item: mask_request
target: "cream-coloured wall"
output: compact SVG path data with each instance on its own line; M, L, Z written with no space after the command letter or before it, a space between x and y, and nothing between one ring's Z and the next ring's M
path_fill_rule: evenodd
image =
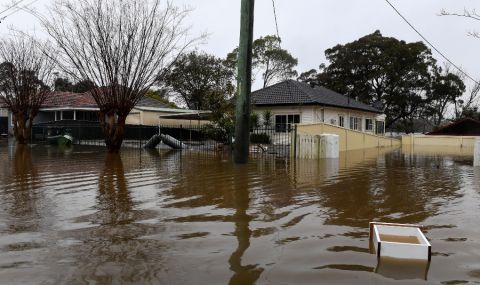
M339 125L339 116L342 115L345 119L345 127L349 129L350 123L350 117L356 117L361 118L361 127L360 131L365 131L365 119L372 119L374 124L375 124L375 120L384 121L384 116L374 113L357 111L341 108L330 107L314 106L309 105L305 106L282 106L260 107L254 107L253 111L258 115L261 126L263 122L263 112L266 110L270 110L272 115L272 124L275 124L275 115L300 114L300 123L308 124L309 123L320 123L322 122L333 125ZM373 129L367 132L375 133L375 126L373 124Z
M428 135L403 135L402 138L402 145L424 146L457 147L473 148L477 137L473 136L450 136Z
M126 124L133 125L140 125L141 123L141 116L140 112L132 112L127 116L126 120Z
M297 136L314 136L322 134L335 134L339 136L339 147L340 151L345 151L363 149L378 147L397 147L401 146L401 141L396 139L388 138L372 134L348 129L324 123L317 123L315 124L299 124L297 127Z
M169 126L196 126L203 125L211 123L211 121L203 120L200 121L196 120L188 120L170 119L158 118L162 115L168 115L172 113L161 112L147 111L137 110L135 109L127 116L126 121L127 124L139 125L158 126L159 124Z

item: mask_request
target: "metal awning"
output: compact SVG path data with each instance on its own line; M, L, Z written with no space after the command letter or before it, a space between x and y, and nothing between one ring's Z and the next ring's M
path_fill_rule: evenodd
M212 112L210 111L199 111L195 112L189 112L177 114L160 115L159 118L162 119L172 119L193 120L211 120L212 118Z

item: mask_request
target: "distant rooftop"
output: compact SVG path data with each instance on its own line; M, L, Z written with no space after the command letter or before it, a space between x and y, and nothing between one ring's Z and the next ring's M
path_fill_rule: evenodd
M465 118L452 123L426 134L429 135L439 135L460 136L480 136L480 121L470 118Z
M56 91L50 93L42 105L42 108L61 108L65 107L74 108L96 108L98 107L95 101L92 96L88 93L60 92Z
M351 109L383 114L383 111L371 106L360 102L321 86L311 87L309 84L292 80L287 80L271 86L252 92L252 104L257 106L294 105L319 105Z
M50 108L98 108L97 104L92 96L89 92L83 93L64 92L60 92L56 91L49 94L46 99L42 106L43 109ZM171 107L159 101L149 97L145 96L138 103L135 107L161 108L165 108L172 109Z

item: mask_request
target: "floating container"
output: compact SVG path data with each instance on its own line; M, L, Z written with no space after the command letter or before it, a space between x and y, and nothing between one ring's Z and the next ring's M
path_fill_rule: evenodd
M402 259L423 260L431 261L431 246L421 230L421 225L400 224L372 222L370 222L370 243L374 252L378 258L387 257Z

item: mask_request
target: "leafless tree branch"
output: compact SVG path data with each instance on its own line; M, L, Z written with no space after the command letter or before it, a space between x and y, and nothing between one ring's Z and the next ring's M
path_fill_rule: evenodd
M154 85L158 74L164 69L172 65L179 56L197 42L200 38L189 38L188 34L189 28L184 26L185 17L189 14L189 10L176 7L172 3L159 0L126 1L110 0L57 0L47 16L37 15L48 33L54 40L58 47L57 65L69 76L77 80L89 80L99 87L90 91L100 110L100 120L105 136L107 146L110 151L118 151L123 140L123 131L126 117L150 87Z
M32 37L23 33L12 31L12 33L0 41L0 99L7 107L11 112L13 116L14 131L17 141L22 144L26 143L29 137L33 120L38 113L39 109L45 100L50 90L49 86L52 81L52 77L54 69L54 61L52 57L47 56L46 52L50 51L51 47L49 43L45 41L36 40Z

